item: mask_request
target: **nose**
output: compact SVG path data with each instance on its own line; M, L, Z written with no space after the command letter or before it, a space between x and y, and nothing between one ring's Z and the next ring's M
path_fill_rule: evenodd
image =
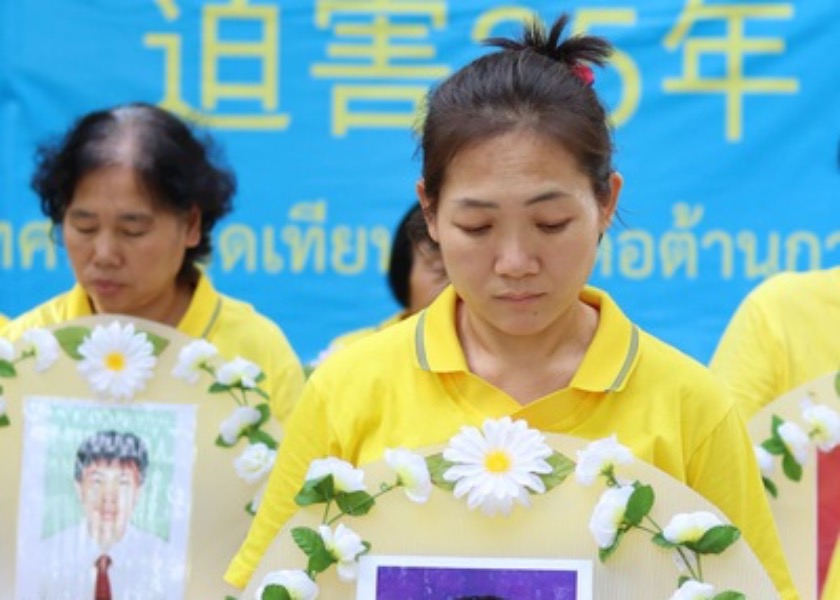
M495 264L495 271L497 275L508 277L518 278L535 274L539 268L539 261L528 237L521 234L515 234L502 239L498 248Z
M118 240L111 234L107 232L102 232L97 235L93 241L94 251L93 259L96 266L105 268L119 266L121 259L121 255Z

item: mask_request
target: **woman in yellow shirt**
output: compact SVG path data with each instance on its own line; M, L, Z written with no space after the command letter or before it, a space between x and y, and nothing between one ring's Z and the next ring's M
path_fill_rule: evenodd
M292 416L262 503L248 535L226 574L226 581L243 587L277 532L296 510L294 500L311 460L331 455L359 464L379 460L387 447L415 448L445 442L465 424L480 426L487 417L524 419L534 428L594 439L614 434L638 456L684 482L721 508L742 531L785 599L798 598L783 557L745 426L706 368L635 327L606 293L586 286L595 262L599 240L612 221L623 181L612 165L612 145L607 114L595 92L591 64L604 65L612 47L603 39L586 36L560 40L568 19L562 16L548 32L536 22L520 40L490 40L501 49L469 64L432 89L422 130L422 179L416 186L431 236L438 244L451 284L424 312L362 340L326 361L310 379Z

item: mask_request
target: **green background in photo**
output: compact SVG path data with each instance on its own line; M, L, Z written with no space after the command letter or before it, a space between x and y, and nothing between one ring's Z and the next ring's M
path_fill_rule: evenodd
M84 440L99 431L132 432L145 443L149 458L145 481L131 521L135 526L154 534L165 540L169 539L171 523L171 502L176 456L177 412L166 408L132 407L95 407L62 402L52 402L44 424L48 428L44 486L44 512L41 537L47 537L82 522L83 514L75 487L74 470L77 450Z

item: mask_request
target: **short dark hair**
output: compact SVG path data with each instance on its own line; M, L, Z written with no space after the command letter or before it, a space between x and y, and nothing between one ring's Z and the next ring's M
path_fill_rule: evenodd
M521 39L493 38L484 41L485 45L497 46L500 50L477 59L457 71L430 90L418 149L422 154L422 171L426 195L431 203L430 210L435 211L448 166L458 152L466 147L508 132L525 129L536 132L558 142L574 156L580 169L587 175L599 202L607 202L609 197L613 146L607 112L589 82L581 75L581 68L588 69L588 63L604 66L612 50L610 43L599 37L578 35L559 41L569 21L568 15L560 15L548 32L542 23L536 19L524 28Z
M413 250L419 247L433 251L437 251L437 245L429 235L420 203L416 201L406 212L401 219L395 231L390 253L388 273L388 285L395 300L404 308L408 308L411 300L410 281L410 275L414 262Z
M127 163L136 173L141 184L158 204L177 213L185 214L195 206L201 214L201 238L197 246L186 250L179 279L194 279L197 273L195 264L208 258L212 249L210 233L216 222L232 209L232 198L236 189L236 180L233 172L221 165L220 149L209 135L200 135L178 117L159 107L144 103L131 103L91 112L78 119L60 139L43 142L36 151L36 167L30 183L40 198L42 211L59 231L78 184L84 176L100 168Z
M108 463L117 462L122 466L135 465L139 475L140 483L144 483L148 462L148 453L145 443L138 436L131 432L119 432L112 430L104 430L95 433L83 441L77 452L74 471L74 477L77 482L81 481L85 469L92 464L103 461Z

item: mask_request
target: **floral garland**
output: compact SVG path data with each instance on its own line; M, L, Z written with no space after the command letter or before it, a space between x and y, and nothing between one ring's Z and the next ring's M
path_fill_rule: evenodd
M783 475L791 481L799 482L803 474L803 468L807 463L813 445L820 452L830 452L840 445L840 413L827 405L815 404L808 398L801 400L801 418L804 423L804 427L791 420L785 420L774 414L771 420L771 435L759 445L754 446L756 457L760 467L765 488L773 498L778 498L778 488L772 477L775 470L775 458L780 457ZM835 390L840 397L840 372L835 378Z
M98 397L119 401L130 401L154 374L157 359L169 344L168 340L151 332L136 330L133 323L122 324L117 320L106 325L62 327L51 331L45 328L31 328L21 336L19 352L7 339L0 338L0 378L16 378L19 362L34 359L36 372L45 372L58 360L61 350L78 363L77 370ZM221 423L216 445L228 448L236 446L241 438L246 438L249 444L233 463L237 473L246 483L255 484L265 478L273 465L276 456L277 440L263 428L270 419L269 396L258 386L266 377L257 365L240 357L216 366L217 349L207 341L198 339L181 348L172 376L197 384L203 374L208 374L214 379L207 391L212 394L227 394L233 399L235 407L230 416ZM0 427L10 426L2 386L0 386ZM255 511L261 494L259 490L255 497L245 508L252 515ZM249 394L255 394L263 400L252 404L249 400Z
M325 505L319 528L297 527L291 530L291 537L308 558L305 570L281 570L266 574L255 596L256 600L315 600L318 596L317 576L335 564L340 581L355 580L359 557L369 552L372 546L341 521L344 517L361 516L371 511L379 497L401 487L410 501L424 504L428 499L434 486L452 492L456 498L465 498L469 509L477 509L489 516L510 514L516 504L528 507L531 494L544 494L565 481L572 472L581 485L591 485L602 476L608 487L595 506L589 525L603 563L616 551L622 539L634 528L649 534L654 545L674 552L682 572L671 600L739 600L745 595L732 590L716 593L714 586L702 579L701 556L721 553L741 537L738 528L723 523L712 512L677 513L663 529L650 516L656 498L652 487L638 481L620 482L614 467L634 461L630 450L618 442L615 436L592 442L578 454L578 464L548 446L542 433L528 427L525 421L506 418L485 421L481 429L465 426L450 440L443 452L426 457L402 448L385 450L384 460L395 473L394 481L381 483L377 492L371 495L364 484L364 471L334 456L312 461L295 501L300 506Z

